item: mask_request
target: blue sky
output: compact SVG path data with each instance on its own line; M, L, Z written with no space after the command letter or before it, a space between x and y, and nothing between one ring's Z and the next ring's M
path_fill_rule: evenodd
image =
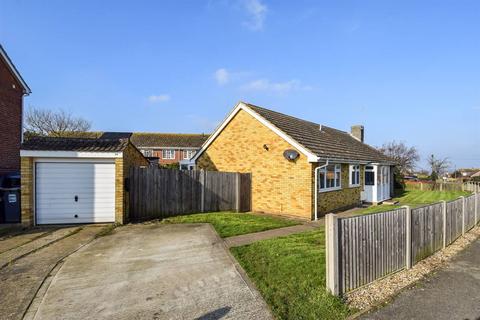
M34 92L25 101L25 107L63 108L92 121L95 130L170 132L211 132L238 100L242 100L347 131L352 124L365 124L367 143L377 146L394 139L418 147L424 160L430 154L449 158L456 167L480 167L480 40L480 1L284 1L251 0L171 1L49 1L1 0L0 5L0 40Z

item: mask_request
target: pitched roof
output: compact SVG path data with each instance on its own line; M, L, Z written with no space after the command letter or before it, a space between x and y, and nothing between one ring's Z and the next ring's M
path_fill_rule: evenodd
M77 138L49 137L32 137L23 143L21 147L22 150L49 151L68 151L91 152L119 152L124 150L128 146L129 140L127 139L99 139Z
M252 104L240 102L234 111L239 109L250 110L264 120L270 126L277 129L282 133L308 152L321 160L329 159L334 160L361 161L367 162L394 163L394 160L386 156L376 149L354 138L350 133L287 115L261 107ZM203 147L203 151L214 139L210 139ZM195 157L196 160L200 155L201 151ZM219 133L215 132L212 136L212 138ZM218 130L223 130L222 124Z
M17 80L19 82L23 89L23 93L27 95L31 93L30 89L22 77L4 49L0 44L0 57L2 57L8 67L13 75Z

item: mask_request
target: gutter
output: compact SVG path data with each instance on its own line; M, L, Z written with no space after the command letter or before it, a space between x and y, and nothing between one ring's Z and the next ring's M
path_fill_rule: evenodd
M315 195L315 209L314 207L315 216L314 220L317 221L318 219L318 198L319 194L318 189L318 174L319 170L326 167L329 163L329 159L326 159L326 163L323 165L319 166L315 168L315 191L314 189Z

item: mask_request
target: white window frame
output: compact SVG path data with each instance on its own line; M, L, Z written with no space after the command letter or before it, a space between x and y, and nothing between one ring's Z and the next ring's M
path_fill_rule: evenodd
M153 157L154 151L150 149L144 149L140 151L142 152L142 154L146 157Z
M331 164L323 168L319 169L318 180L319 178L318 185L318 191L320 192L324 192L336 190L340 190L342 187L342 181L341 164ZM335 178L334 181L335 186L331 187L326 187L327 185L327 168L333 166L333 173ZM320 179L322 179L322 175L323 177L323 189Z
M174 160L175 158L175 150L173 149L162 149L162 159L169 160Z
M360 180L360 165L350 165L349 168L349 186L352 187L358 187L361 185ZM355 182L357 183L352 183L352 177L356 177Z
M196 151L197 150L183 150L183 159L190 159L195 155Z

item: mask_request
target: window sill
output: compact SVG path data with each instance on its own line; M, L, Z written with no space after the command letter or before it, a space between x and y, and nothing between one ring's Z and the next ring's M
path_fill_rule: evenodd
M358 188L362 186L359 184L357 185L349 185L349 188Z
M320 188L319 193L324 193L334 191L338 191L343 189L340 187L334 187L336 188L321 189Z

